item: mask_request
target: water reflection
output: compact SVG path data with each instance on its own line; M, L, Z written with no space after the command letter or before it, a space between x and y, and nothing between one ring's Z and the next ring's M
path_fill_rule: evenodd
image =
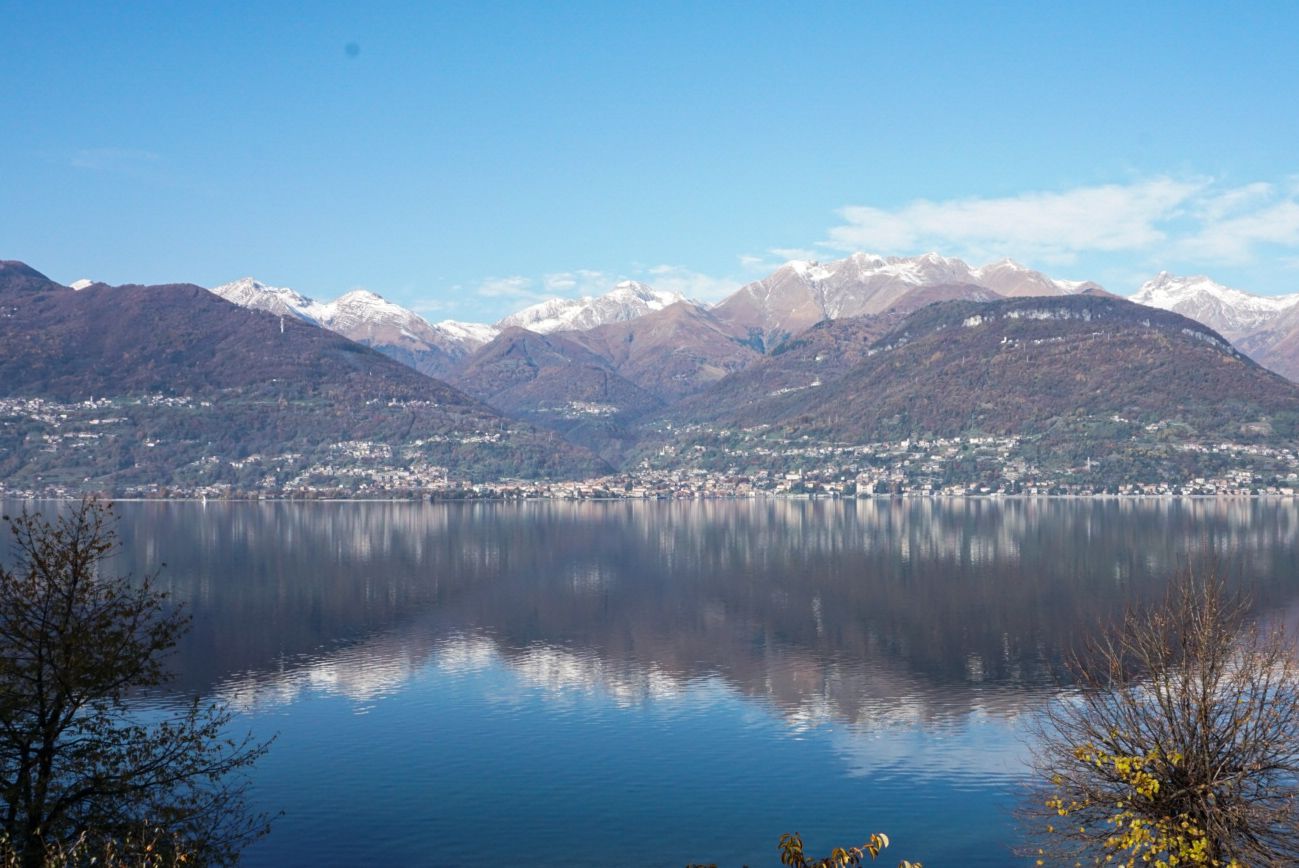
M1153 597L1172 570L1212 554L1230 574L1246 578L1261 604L1276 609L1292 602L1299 527L1294 504L1243 500L1154 501L926 500L841 502L774 501L654 504L548 503L513 505L318 504L128 504L123 506L124 563L136 569L165 560L164 583L192 607L195 624L177 662L185 688L223 692L243 703L289 700L306 688L340 693L364 704L394 690L424 666L495 660L554 690L596 686L627 701L679 691L690 680L718 675L746 695L763 698L793 723L818 720L931 722L975 708L1010 714L1037 688L1050 687L1062 653L1128 599Z
M282 735L257 774L266 806L288 812L274 834L247 854L251 865L474 864L495 859L501 830L537 864L607 864L606 853L637 854L627 864L770 864L775 835L796 828L813 841L860 841L863 823L890 832L898 854L934 864L1005 865L1022 767L1021 723L1054 688L1061 656L1128 600L1154 598L1172 570L1210 554L1252 591L1264 610L1291 621L1299 614L1296 505L1261 501L772 501L755 502L459 504L124 504L120 566L138 572L165 560L162 582L191 608L195 623L174 661L182 689L220 695L245 712L252 727Z

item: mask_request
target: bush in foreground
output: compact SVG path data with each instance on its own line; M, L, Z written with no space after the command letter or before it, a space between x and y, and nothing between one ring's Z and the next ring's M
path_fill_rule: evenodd
M1175 578L1161 607L1129 611L1116 628L1102 631L1070 665L1078 688L1047 708L1041 719L1035 763L1041 787L1033 814L1045 838L1037 864L1058 857L1101 864L1238 866L1299 864L1299 677L1290 648L1280 630L1265 631L1249 619L1246 601L1227 592L1221 579L1185 573Z

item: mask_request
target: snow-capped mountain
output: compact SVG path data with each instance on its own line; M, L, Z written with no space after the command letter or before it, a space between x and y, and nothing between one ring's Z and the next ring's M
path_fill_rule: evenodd
M1138 303L1179 313L1211 327L1260 364L1292 380L1299 380L1299 294L1276 296L1261 296L1225 286L1203 275L1181 276L1160 272L1156 277L1146 282L1130 300Z
M574 299L554 298L533 305L504 318L497 324L499 328L522 327L534 332L545 333L567 330L585 330L609 323L627 321L687 299L678 293L656 290L645 284L629 280L618 283L614 289L604 295Z
M1264 327L1285 312L1299 303L1299 294L1280 296L1259 296L1222 285L1204 276L1177 276L1161 271L1156 277L1145 283L1130 300L1138 303L1176 312L1201 322L1233 340Z
M1100 286L1094 282L1056 279L1022 265L1008 258L971 270L975 284L1009 297L1042 296L1078 294L1090 290L1101 290Z
M318 306L317 320L325 327L359 342L374 346L400 346L409 349L423 349L436 344L445 338L437 333L433 326L417 314L367 290L358 289L349 292L330 302Z
M487 324L462 322L453 320L445 320L434 324L434 328L446 335L449 339L461 342L468 346L476 347L484 345L492 340L501 332L496 326Z
M288 288L269 286L250 277L213 288L212 292L233 303L283 316L293 316L374 348L425 373L435 376L446 376L457 361L493 339L499 331L493 326L448 321L432 324L417 314L367 290L354 290L330 302L321 303Z
M720 317L746 329L768 348L822 320L883 313L898 306L909 293L937 287L967 288L972 298L991 292L1001 296L1066 295L1100 288L1092 283L1055 280L1008 259L974 269L962 260L931 253L914 257L886 257L859 252L844 259L825 263L797 260L786 263L768 277L745 286L712 309Z
M281 316L292 316L320 326L320 313L323 306L292 289L267 285L249 276L211 289L213 293L233 303L243 307L262 310Z
M761 353L822 320L910 310L935 301L955 299L986 301L1002 296L1064 295L1099 289L1095 284L1054 279L1008 259L975 268L961 260L932 253L914 257L889 257L860 253L832 262L790 261L762 280L747 285L713 308L693 304L692 310L707 311L713 325L705 331L733 344L738 339ZM633 321L688 301L683 295L627 280L602 295L577 298L553 298L525 308L492 325L448 321L432 324L413 312L366 290L354 290L331 302L319 302L293 290L246 278L214 288L213 292L237 304L299 318L371 346L428 374L454 378L460 361L498 337L503 329L516 327L543 334L564 331L584 331Z

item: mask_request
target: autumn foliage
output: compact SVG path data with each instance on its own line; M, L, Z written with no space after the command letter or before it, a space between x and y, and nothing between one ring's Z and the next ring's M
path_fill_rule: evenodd
M1161 607L1128 613L1116 628L1102 631L1070 664L1078 686L1047 708L1041 720L1035 761L1040 783L1037 806L1031 813L1044 839L1037 851L1039 865L1061 859L1073 864L1242 866L1296 864L1299 854L1299 678L1290 647L1279 630L1266 630L1250 620L1245 600L1228 592L1221 578L1178 575Z

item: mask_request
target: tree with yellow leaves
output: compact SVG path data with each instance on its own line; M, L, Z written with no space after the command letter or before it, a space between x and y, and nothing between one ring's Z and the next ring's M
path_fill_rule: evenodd
M1038 722L1035 761L1040 786L1030 813L1043 836L1037 863L1182 866L1294 865L1299 859L1299 672L1281 630L1265 631L1249 619L1249 607L1240 596L1228 594L1221 579L1186 572L1176 577L1162 606L1129 611L1115 629L1103 630L1069 664L1077 686L1046 708Z

